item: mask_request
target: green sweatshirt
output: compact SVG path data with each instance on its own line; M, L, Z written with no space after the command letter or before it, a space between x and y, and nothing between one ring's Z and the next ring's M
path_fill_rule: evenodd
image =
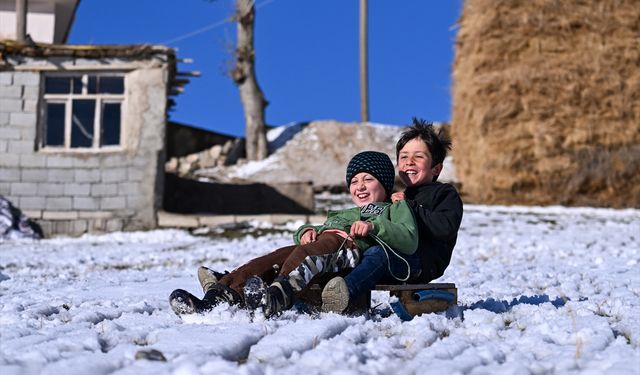
M365 206L336 211L329 211L326 220L323 225L316 226L308 224L300 227L294 235L295 244L300 244L300 237L307 228L314 228L318 234L327 229L338 229L349 233L351 224L359 220L372 222L375 226L367 237L356 237L354 241L360 250L365 250L371 246L379 244L377 238L396 251L409 255L416 251L418 242L418 234L412 210L404 200L396 203L382 202L371 203Z

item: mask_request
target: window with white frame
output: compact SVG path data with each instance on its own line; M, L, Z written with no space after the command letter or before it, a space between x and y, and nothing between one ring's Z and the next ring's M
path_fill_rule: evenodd
M121 143L122 129L122 105L124 101L124 74L85 73L69 75L50 74L44 75L42 118L40 144L42 148L83 149L97 149L119 147Z

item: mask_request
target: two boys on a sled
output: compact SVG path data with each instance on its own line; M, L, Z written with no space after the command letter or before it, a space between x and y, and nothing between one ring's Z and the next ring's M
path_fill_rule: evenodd
M170 297L171 307L179 314L205 311L222 302L241 305L250 309L261 309L268 318L292 307L297 293L307 287L314 276L351 269L347 276L335 276L324 287L322 293L322 310L341 313L363 293L369 292L379 283L427 283L441 276L449 264L463 213L463 205L457 190L451 184L436 182L443 168L443 162L452 143L443 131L436 132L430 123L414 119L413 125L404 131L396 145L396 154L399 177L406 186L405 191L393 193L395 172L393 164L386 154L372 151L360 152L350 160L346 173L346 180L352 200L357 207L338 211L329 211L326 222L320 226L302 225L294 235L295 245L287 246L252 260L230 272L220 273L203 266L198 271L198 278L205 294L202 300L181 289L175 290Z

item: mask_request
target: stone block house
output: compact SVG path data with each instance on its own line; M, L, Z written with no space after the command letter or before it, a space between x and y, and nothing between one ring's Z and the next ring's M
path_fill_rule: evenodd
M163 205L180 214L214 214L245 213L236 206L252 201L267 202L266 206L251 204L252 210L246 214L305 212L310 212L313 207L313 192L310 186L267 186L263 184L204 184L165 173L166 157L198 152L215 144L229 141L230 137L168 122L168 111L173 103L172 96L181 92L189 77L198 76L197 72L177 72L177 58L174 50L164 46L142 45L65 45L79 0L0 0L0 194L40 225L45 235L78 235L88 232L103 232L153 229L162 224ZM211 207L201 204L200 196L208 197ZM192 206L183 203L196 198Z
M170 95L176 92L176 57L173 49L161 46L138 45L132 46L76 46L57 44L41 44L27 45L5 40L0 42L0 193L41 225L45 234L79 234L90 231L136 230L157 227L157 213L162 201L165 135Z

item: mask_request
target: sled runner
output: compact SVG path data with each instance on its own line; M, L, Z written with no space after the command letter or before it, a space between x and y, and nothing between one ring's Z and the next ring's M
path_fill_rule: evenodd
M397 301L390 303L393 310L402 320L411 320L414 316L429 313L446 311L451 306L457 304L457 289L454 283L430 283L426 284L410 284L392 285L380 284L375 286L373 290L388 291L392 297L397 297ZM306 291L297 296L307 304L318 307L322 306L321 294L323 282L310 284ZM365 312L369 310L371 306L371 292L363 294L364 295L350 305L346 313L351 314L357 314Z
M406 321L411 320L414 316L426 313L439 312L447 310L451 306L457 304L457 289L454 283L430 283L428 284L381 285L376 285L375 290L381 290L388 291L392 297L397 297L396 301L391 302L391 306L394 311L401 319Z

